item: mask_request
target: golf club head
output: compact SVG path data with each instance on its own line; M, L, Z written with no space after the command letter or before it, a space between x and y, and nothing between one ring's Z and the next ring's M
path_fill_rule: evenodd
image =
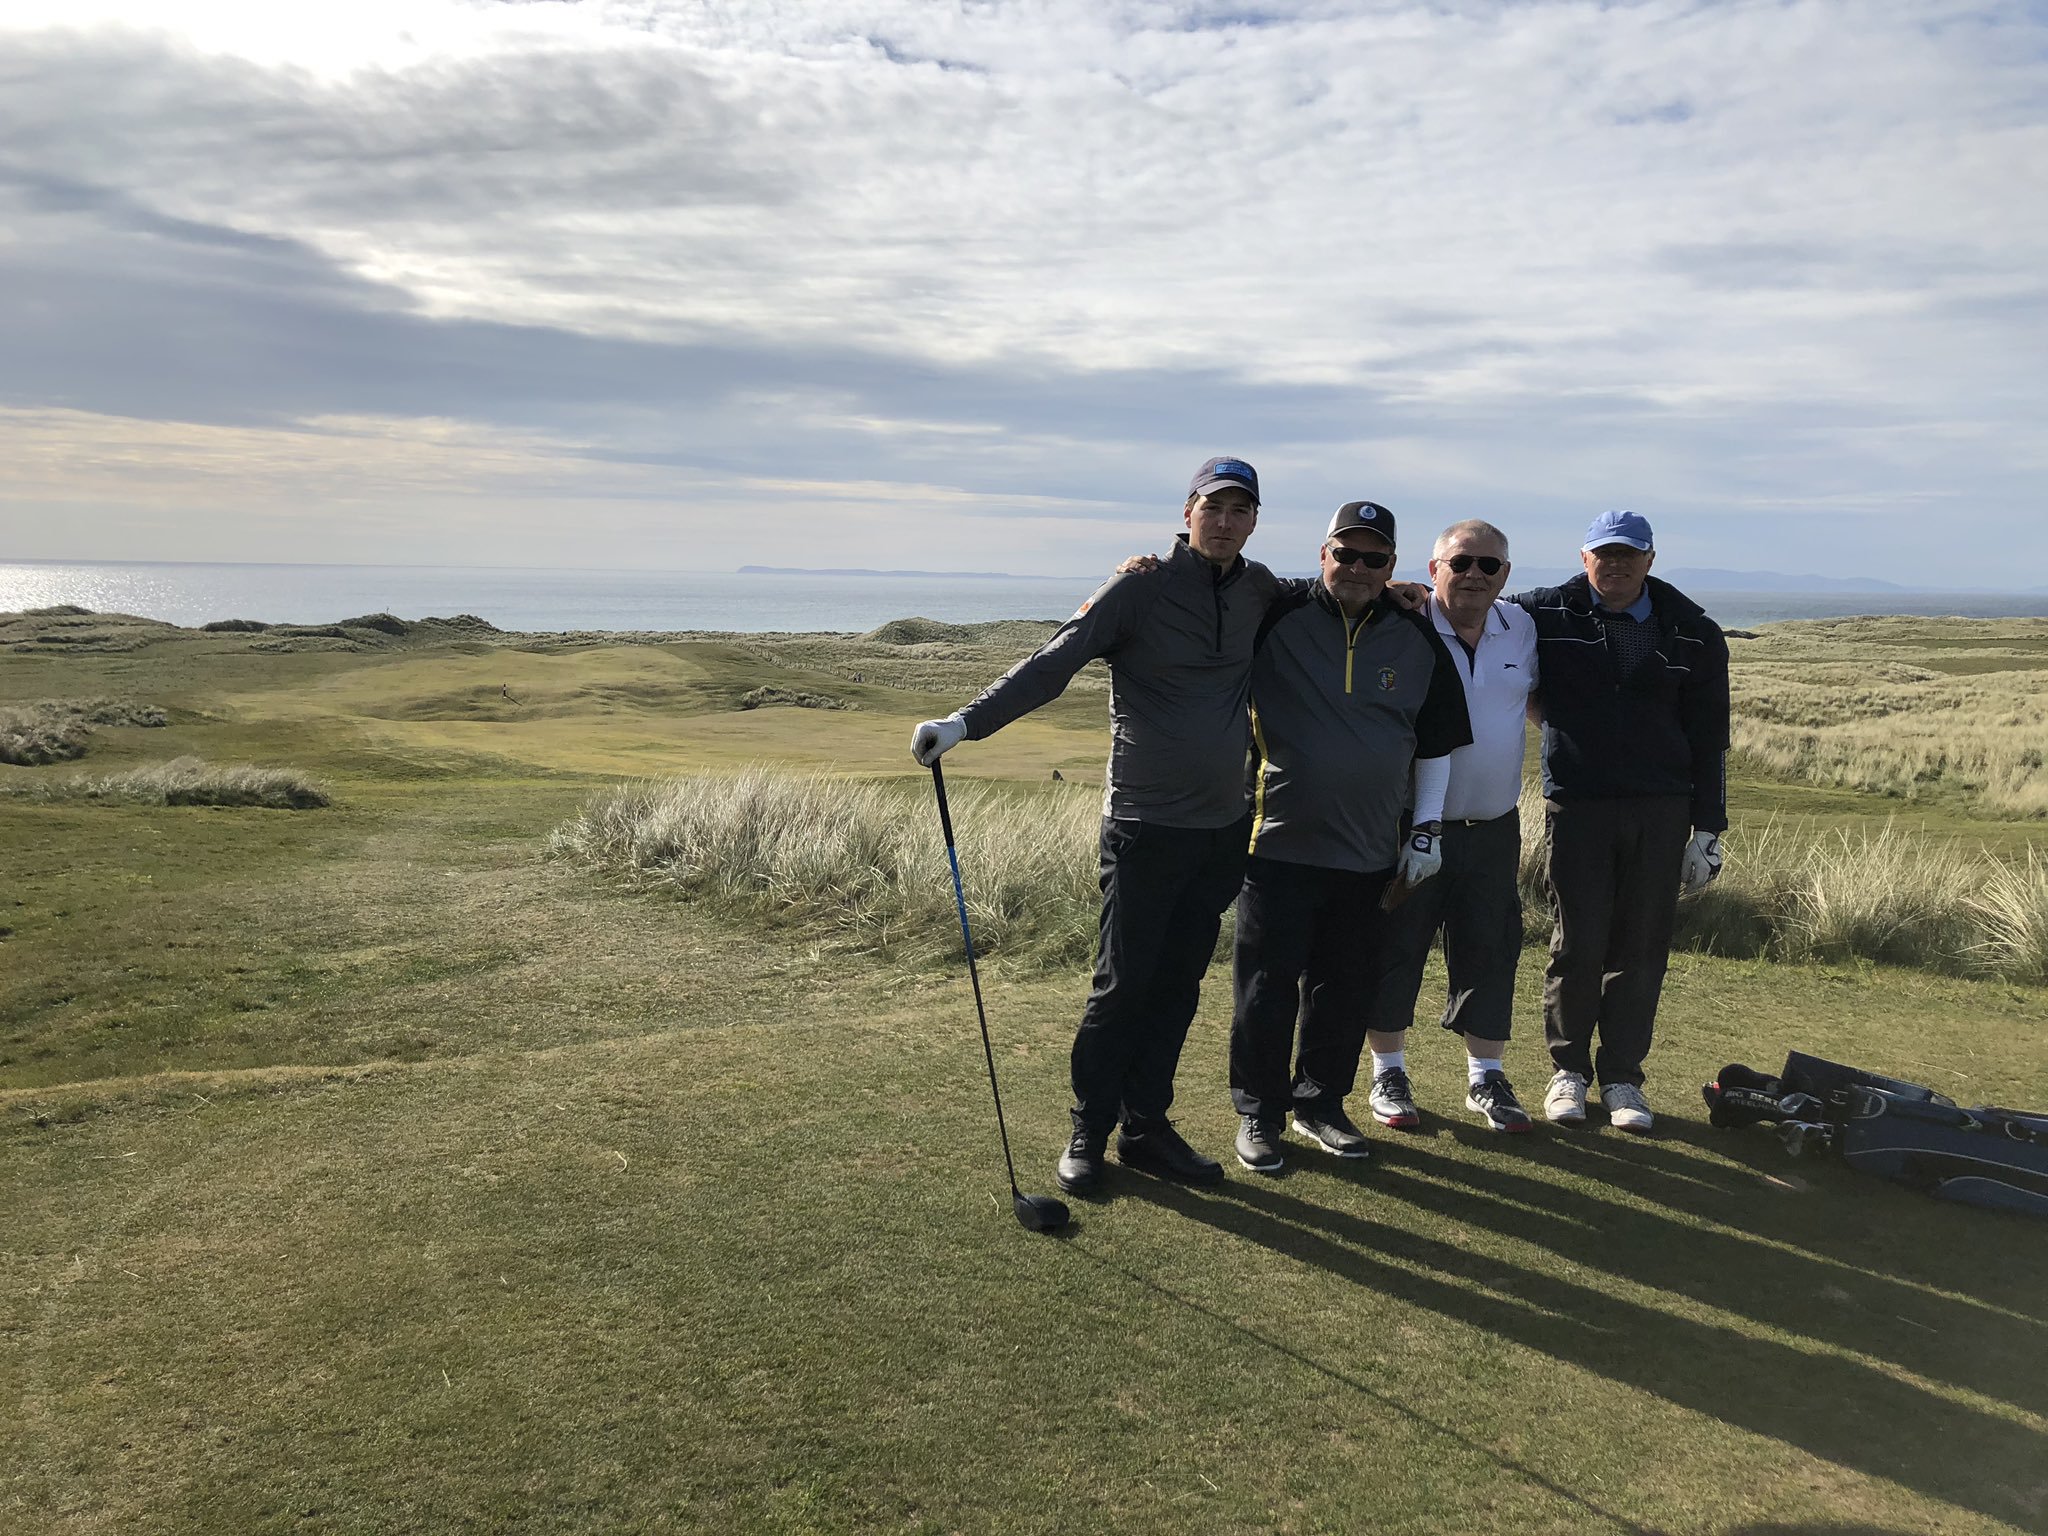
M1832 1137L1832 1128L1824 1124L1789 1122L1775 1127L1777 1133L1787 1152L1794 1157L1801 1157L1814 1152L1824 1151L1830 1144Z
M1780 1106L1784 1113L1792 1119L1800 1122L1817 1123L1824 1118L1825 1107L1820 1100L1806 1093L1795 1092L1785 1095L1780 1101Z
M1065 1204L1054 1198L1013 1192L1013 1208L1019 1224L1032 1232L1045 1233L1056 1232L1066 1227L1070 1219L1070 1212Z

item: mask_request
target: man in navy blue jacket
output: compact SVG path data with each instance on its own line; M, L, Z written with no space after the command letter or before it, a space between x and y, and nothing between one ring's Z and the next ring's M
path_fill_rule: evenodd
M1544 1101L1547 1118L1567 1126L1584 1123L1589 1081L1597 1077L1611 1126L1638 1133L1649 1132L1653 1119L1641 1087L1681 889L1700 891L1720 870L1719 833L1726 829L1725 756L1729 741L1728 651L1722 632L1697 604L1648 572L1655 556L1651 526L1634 512L1610 511L1594 520L1582 548L1583 573L1562 585L1517 595L1535 621L1541 682L1543 784L1548 832L1547 874L1555 920L1544 990L1546 1040L1555 1070Z

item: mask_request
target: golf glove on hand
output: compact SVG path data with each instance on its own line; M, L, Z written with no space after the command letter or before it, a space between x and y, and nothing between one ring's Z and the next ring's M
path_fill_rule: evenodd
M919 766L930 767L946 752L965 738L966 726L957 713L943 719L923 722L916 727L912 743L912 754Z
M1723 861L1718 834L1706 831L1695 831L1684 852L1681 865L1681 890L1684 895L1697 895L1720 874Z
M1438 873L1442 863L1440 844L1442 825L1439 820L1417 824L1412 828L1400 858L1399 875L1403 883L1412 887Z

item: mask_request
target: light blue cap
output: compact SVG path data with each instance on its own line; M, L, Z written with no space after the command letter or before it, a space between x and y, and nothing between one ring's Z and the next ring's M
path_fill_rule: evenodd
M1625 510L1609 510L1596 517L1588 529L1582 549L1589 551L1605 545L1624 544L1646 551L1654 549L1652 530L1648 521L1637 513Z

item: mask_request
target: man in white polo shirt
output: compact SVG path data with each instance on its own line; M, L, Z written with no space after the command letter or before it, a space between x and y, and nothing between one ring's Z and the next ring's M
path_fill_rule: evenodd
M1527 704L1537 682L1536 627L1524 609L1499 599L1510 572L1508 540L1499 528L1471 519L1447 527L1434 543L1426 611L1454 660L1465 693L1473 741L1451 752L1444 804L1441 872L1418 886L1388 916L1368 1021L1373 1075L1368 1101L1374 1118L1393 1128L1412 1128L1420 1122L1405 1064L1405 1043L1431 942L1443 930L1450 989L1441 1022L1465 1040L1468 1057L1468 1108L1495 1130L1526 1133L1531 1124L1503 1070L1523 928L1518 876L1521 840L1517 808L1522 782Z

